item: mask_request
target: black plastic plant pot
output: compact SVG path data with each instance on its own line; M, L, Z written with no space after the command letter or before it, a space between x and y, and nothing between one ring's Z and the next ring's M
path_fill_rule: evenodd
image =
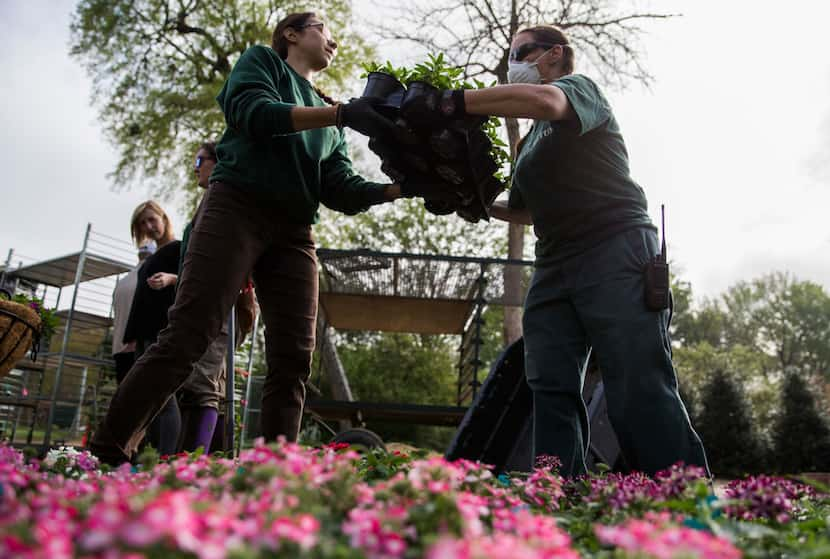
M400 106L400 113L410 128L426 132L431 129L434 118L424 113L424 107L416 100L431 91L437 91L437 88L426 82L418 81L413 81L408 84L406 91L403 96Z
M466 180L467 174L465 166L443 163L435 166L435 172L445 181L455 186L460 186L464 184Z
M400 154L400 158L405 166L411 168L420 173L428 173L430 169L430 166L426 159L418 154L407 151Z
M490 176L478 185L479 200L489 216L489 210L495 200L505 189L504 184L494 176Z
M385 174L392 180L398 183L400 183L406 179L406 175L388 162L383 162L381 166L381 171Z
M382 72L370 72L367 77L367 82L361 97L382 99L385 104L391 104L389 102L393 96L397 96L397 106L400 106L400 101L406 88L397 79L389 74Z
M394 154L398 151L395 146L386 141L376 138L370 138L368 145L369 149L383 160Z
M470 165L473 181L478 184L490 177L498 170L498 166L489 152L470 158Z
M422 95L425 93L432 91L436 91L438 88L424 81L412 81L407 84L406 92L404 96L404 102L409 98L416 96Z
M444 160L455 160L461 155L464 147L465 138L458 132L446 128L435 132L429 135L429 144L432 151Z
M442 200L424 200L424 208L431 213L441 216L452 214L457 208L450 203Z

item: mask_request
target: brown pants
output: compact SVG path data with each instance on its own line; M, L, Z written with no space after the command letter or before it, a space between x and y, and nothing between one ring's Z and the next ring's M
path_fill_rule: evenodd
M315 341L318 283L315 248L310 226L293 224L282 218L286 211L280 206L223 183L213 183L199 207L181 273L175 302L169 312L169 325L159 333L158 341L143 354L118 387L105 418L93 438L89 448L104 461L116 463L131 459L149 424L167 400L188 378L194 365L217 336L251 269L265 327L266 358L268 370L263 390L261 420L264 437L271 441L282 435L294 442L298 435Z

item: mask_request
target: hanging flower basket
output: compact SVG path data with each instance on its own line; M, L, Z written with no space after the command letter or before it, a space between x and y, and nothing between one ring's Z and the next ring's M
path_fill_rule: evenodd
M6 375L14 366L31 349L37 347L41 328L41 319L35 310L23 304L0 299L0 377Z

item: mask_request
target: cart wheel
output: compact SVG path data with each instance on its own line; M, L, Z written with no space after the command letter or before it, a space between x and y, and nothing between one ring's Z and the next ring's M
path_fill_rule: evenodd
M361 428L352 428L341 432L334 436L331 442L336 443L345 443L355 447L364 447L355 450L371 450L376 448L381 449L385 452L386 448L384 443L380 436L370 430Z

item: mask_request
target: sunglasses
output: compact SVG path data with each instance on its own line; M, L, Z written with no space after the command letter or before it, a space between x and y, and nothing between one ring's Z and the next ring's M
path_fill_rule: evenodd
M549 50L558 44L539 42L527 42L509 52L509 62L520 62L530 54L539 49Z
M215 158L198 156L199 157L196 157L194 168L198 170L206 160L216 161Z

